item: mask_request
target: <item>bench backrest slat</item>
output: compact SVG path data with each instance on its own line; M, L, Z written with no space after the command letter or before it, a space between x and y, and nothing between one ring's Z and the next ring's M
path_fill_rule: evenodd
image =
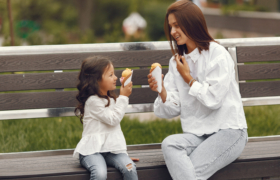
M3 110L32 109L47 108L72 107L75 107L77 103L75 97L78 91L64 91L60 92L45 92L23 93L14 93L0 94L0 109ZM244 83L240 83L240 90L242 98L254 97L275 96L280 96L280 81L273 81L269 82L262 82ZM134 88L129 103L132 104L153 103L155 98L156 98L157 94L153 92L148 88Z
M280 96L280 81L269 81L265 82L259 82L241 83L239 84L240 90L240 91L242 98L254 97L258 97L275 96Z
M277 62L278 61L280 62L280 45L273 45L271 46L252 46L236 47L237 60L238 64L237 65L238 67L239 81L243 81L247 83L239 83L240 91L242 98L257 97L280 96L280 63ZM272 81L269 79L275 79Z
M242 65L238 66L239 78L239 80L251 80L270 79L275 79L280 78L280 63L269 63L271 64L266 64Z
M32 71L61 70L76 69L80 69L82 61L86 58L90 56L99 55L110 57L113 61L114 67L145 67L150 66L154 62L158 62L164 65L168 65L172 54L170 50L138 50L136 51L132 51L110 52L103 52L81 53L55 54L31 55L18 55L0 56L0 72Z
M16 74L0 75L0 91L9 91L32 90L49 89L72 88L76 88L78 81L78 72L65 72L61 73L38 73L20 74ZM148 69L133 69L133 75L132 79L133 81L133 85L146 85L148 84L147 80L147 76L150 70ZM116 70L115 73L117 77L120 78L123 70ZM166 74L168 70L167 68L163 68L163 74ZM121 85L118 78L117 83L117 87Z
M237 47L237 61L238 63L251 62L257 62L276 61L280 61L280 45L275 45L271 46L251 46Z
M78 104L75 98L77 94L77 91L57 91L55 92L44 92L18 93L14 93L0 94L0 110L8 110L29 109L52 108L69 107L74 107ZM132 104L153 103L155 98L157 97L157 93L153 92L148 88L134 88L131 97L130 95L129 103ZM119 93L118 89L115 93Z

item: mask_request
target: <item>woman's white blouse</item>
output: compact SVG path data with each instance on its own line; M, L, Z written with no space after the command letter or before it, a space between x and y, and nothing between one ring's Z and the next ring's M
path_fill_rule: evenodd
M127 153L126 142L123 133L121 129L120 123L124 116L126 109L128 105L128 97L120 95L115 102L113 98L110 98L110 103L109 107L105 107L108 101L103 98L99 98L96 94L88 98L85 104L84 112L83 125L83 131L81 140L79 141L73 154L73 157L79 158L79 153L83 155L89 155L98 152L109 152L117 154L120 153Z
M234 63L228 51L222 46L214 42L210 42L209 50L204 50L199 53L198 48L194 49L190 54L183 54L189 66L191 76L197 80L191 87L186 83L178 71L176 66L176 62L173 56L170 60L169 65L169 70L164 79L164 83L167 93L166 103L163 103L160 96L157 97L154 104L154 112L158 117L165 118L172 118L180 115L183 132L187 132L195 134L199 136L216 132L221 129L226 129L230 128L235 129L240 129L247 128L241 97L237 83L235 79L235 74Z

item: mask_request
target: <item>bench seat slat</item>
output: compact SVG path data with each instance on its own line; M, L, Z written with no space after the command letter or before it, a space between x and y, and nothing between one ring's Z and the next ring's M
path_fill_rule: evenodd
M8 56L6 55L0 56L0 72L5 72L28 71L38 71L55 70L80 69L82 61L86 58L90 56L99 55L109 57L111 58L115 67L144 67L151 66L151 63L158 62L162 65L168 65L172 54L170 50L139 50L135 51L130 51L108 52L103 52L81 53L52 54L30 55L12 55Z
M257 155L252 155L242 156L237 160L240 162L246 161L247 163L247 161L258 160L267 160L280 159L280 154L279 152L273 153L269 154L271 153L265 153L267 152Z
M138 178L144 180L150 179L157 180L172 180L166 168L159 168L155 169L150 169L142 170L138 170ZM66 175L58 176L36 177L24 178L24 180L67 180L87 180L90 178L88 173L84 172L86 173L78 174ZM108 180L123 180L123 178L121 174L117 171L111 171L113 172L108 172L107 177Z
M247 143L247 146L246 146L248 149L253 148L251 149L258 147L264 146L266 147L275 146L276 144L280 145L280 141L276 140L277 141L269 141L259 142L255 142Z
M6 161L2 163L6 163L6 168L0 169L1 173L0 177L4 177L9 175L12 174L12 176L19 176L38 175L42 175L46 173L51 174L56 174L74 173L85 172L87 171L83 168L82 168L78 161L79 160L66 160L62 159L59 161L48 160L48 161L37 161L36 157L32 162L36 161L38 162L34 163L25 163L19 164L11 163L7 164L8 162ZM137 167L139 170L142 169L153 168L158 167L165 166L164 160L162 154L161 156L155 157L142 157L140 162L137 163ZM115 171L115 168L110 167L112 168L108 168L108 171ZM17 169L18 171L16 172L13 170Z
M280 153L280 141L276 140L278 141L273 141L255 142L251 142L247 143L246 147L242 153L243 154L239 157L251 155L251 158L254 158L254 155L260 155L261 153L265 154L266 153L271 154ZM72 157L73 150L68 150L64 152L67 155L56 155L48 156L44 155L48 152L44 152L38 157L30 155L29 157L23 158L17 158L13 159L13 156L9 154L11 153L4 154L1 156L0 154L0 160L5 161L7 155L7 162L15 162L13 163L22 162L33 161L33 158L36 158L38 160L47 160L47 161L51 160L51 161L56 159L63 158L67 158L70 160L74 160ZM147 149L145 150L129 150L128 152L130 156L144 156L157 155L161 155L162 153L161 149ZM4 162L3 167L5 167L5 163ZM31 151L30 154L34 154ZM23 155L21 154L19 153L19 155ZM0 167L2 167L1 164ZM17 153L15 156L16 157ZM26 160L21 160L24 159Z
M49 176L41 177L43 176L37 177L30 177L22 179L24 180L88 180L90 178L89 174L85 174L87 173L83 174L73 174L69 175L53 176ZM20 180L23 178L12 178L15 180ZM7 180L9 179L5 179L3 180Z
M261 161L244 162L240 163L232 163L220 170L212 176L209 180L227 180L246 179L268 177L273 177L280 176L279 169L280 163L280 159L275 159L277 160Z
M242 153L240 157L235 161L237 162L254 161L259 159L264 160L275 159L276 157L280 158L280 141L266 141L264 142L252 142L248 143L245 149ZM49 162L56 164L62 162L62 163L67 162L67 164L71 164L76 162L77 160L72 157L73 150L69 151L68 155L43 156L38 157L26 158L9 159L11 158L5 159L0 156L1 161L0 166L0 171L4 169L9 169L25 167L32 168L27 166L31 164L33 165L32 169L40 166ZM154 161L154 159L158 160L163 161L162 157L162 153L161 149L150 149L146 150L141 151L137 150L128 151L130 157L137 157L141 159L140 164L138 164L138 168L143 166L141 164L146 163L146 161L150 162L151 160ZM1 155L4 156L6 155Z
M31 158L38 157L36 158L45 157L51 157L56 156L54 157L72 155L73 153L73 149L67 149L65 150L54 150L36 151L32 151L17 153L0 153L0 159L12 159L19 160L22 158ZM142 153L142 152L145 153L148 151L141 151L144 150L150 150L147 152L160 151L161 151L161 144L159 143L155 143L151 144L147 144L133 145L129 145L128 144L127 149L129 152Z
M269 64L262 64L246 65L242 65L238 66L239 80L250 80L269 79L280 79L280 63L273 63Z
M238 63L253 62L257 62L276 61L280 61L280 45L272 45L268 46L246 46L236 47L237 61Z
M268 161L263 163L257 162L237 164L233 163L217 172L215 175L208 180L216 180L235 179L252 178L252 174L255 177L264 177L272 175L279 176L274 172L277 172L277 165L279 165L279 161ZM165 166L161 168L153 169L138 170L138 176L140 180L145 180L149 179L158 180L172 180ZM23 180L50 180L48 179L55 180L89 180L89 174L85 172L86 173L79 173L68 175L58 176L34 177L26 178ZM122 177L120 173L116 171L108 172L108 180L122 180ZM258 167L257 163L262 163ZM267 168L260 167L264 166Z
M258 146L253 147L249 147L251 143L248 144L242 154L236 161L238 162L242 161L246 161L254 159L260 159L258 158L266 159L278 157L280 158L280 142L273 142L275 143L268 146L265 144L259 143ZM2 164L0 164L0 169L7 168L7 164L12 163L13 165L14 166L28 164L33 162L33 164L38 164L46 162L54 162L52 163L63 161L70 161L68 162L76 161L72 156L71 157L72 153L68 155L53 156L43 157L36 157L36 161L35 163L33 158L29 158L7 159L2 159ZM152 157L153 158L157 157L162 156L162 152L160 148L156 150L132 151L128 151L129 155L129 156L134 157L134 156L140 158L140 159L144 158L148 158Z
M71 157L73 150L65 151L66 155L62 155L44 156L44 152L40 157L17 158L19 159L5 158L5 154L0 155L0 178L26 178L53 177L77 175L78 174L88 175L88 172L80 166L79 161ZM220 170L212 177L209 179L222 180L227 176L233 179L241 178L252 177L252 171L257 171L253 173L255 177L263 177L269 174L271 176L280 176L279 171L275 171L276 166L278 168L280 164L280 141L265 141L263 145L262 142L248 142L244 150L238 159L228 166ZM162 172L167 171L161 149L144 149L142 150L132 150L128 151L130 157L139 157L140 161L136 163L139 174L143 180L144 176L140 174L145 172L147 173L153 169L162 169ZM108 170L108 179L115 179L118 173L115 168L109 167ZM155 180L161 179L160 172L154 172ZM267 149L257 147L266 147L264 146L269 145ZM267 167L261 170L259 169L265 165ZM110 173L114 173L111 177ZM248 153L250 150L251 154Z
M56 156L45 156L29 158L14 158L16 159L11 158L5 159L1 159L1 162L4 164L0 164L0 169L7 168L7 164L11 164L12 163L13 165L28 164L30 163L35 164L39 164L43 162L58 162L64 160L66 160L70 162L75 161L76 161L76 159L72 157L73 152L72 154ZM128 151L128 153L131 157L135 156L140 157L145 157L162 155L162 152L160 148L158 151L154 151L146 150L142 153L134 153L130 151ZM36 158L36 162L35 163L33 158Z
M69 88L75 88L78 83L78 76L79 72L65 72L61 73L42 73L18 74L0 75L0 91L9 91L30 90L50 89ZM150 70L148 69L134 69L133 72L133 85L146 85L148 84L147 80L147 76ZM119 79L123 70L116 70L115 73L118 78L117 82L117 86L121 86ZM163 68L163 74L166 74L168 70L167 68Z

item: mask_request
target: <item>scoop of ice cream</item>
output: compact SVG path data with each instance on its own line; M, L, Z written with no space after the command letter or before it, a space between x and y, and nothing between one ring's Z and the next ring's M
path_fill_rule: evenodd
M122 77L125 77L131 74L132 73L131 69L127 68L125 68L127 69L122 72Z
M151 66L151 68L150 72L152 72L158 65L161 69L163 67L158 63L153 63Z

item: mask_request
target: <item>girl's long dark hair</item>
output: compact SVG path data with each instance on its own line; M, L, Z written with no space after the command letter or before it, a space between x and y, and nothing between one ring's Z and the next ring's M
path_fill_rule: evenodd
M110 97L114 99L116 102L116 96L114 92L115 91L109 91L107 92L107 96L105 95L101 95L99 87L99 83L102 79L102 76L106 68L107 68L112 64L111 60L105 57L101 56L93 56L95 57L90 57L86 59L82 62L80 73L79 72L78 78L79 82L77 86L78 92L77 96L76 94L76 99L78 100L78 104L74 111L76 116L80 118L80 120L83 125L84 109L86 101L90 96L95 95L99 96L101 98L107 99L108 101L107 105L104 107L108 107L110 104Z
M192 2L188 0L181 0L173 3L168 7L165 19L164 26L165 34L167 38L170 42L171 49L174 56L177 52L179 55L183 55L184 51L187 55L189 53L186 45L178 45L177 42L170 33L171 29L169 26L168 22L168 18L169 14L174 14L174 15L179 26L187 37L193 41L194 41L200 53L203 50L208 50L210 42L212 41L216 42L211 36L208 31L208 30L204 16L202 12L199 7ZM175 44L173 47L173 43Z

